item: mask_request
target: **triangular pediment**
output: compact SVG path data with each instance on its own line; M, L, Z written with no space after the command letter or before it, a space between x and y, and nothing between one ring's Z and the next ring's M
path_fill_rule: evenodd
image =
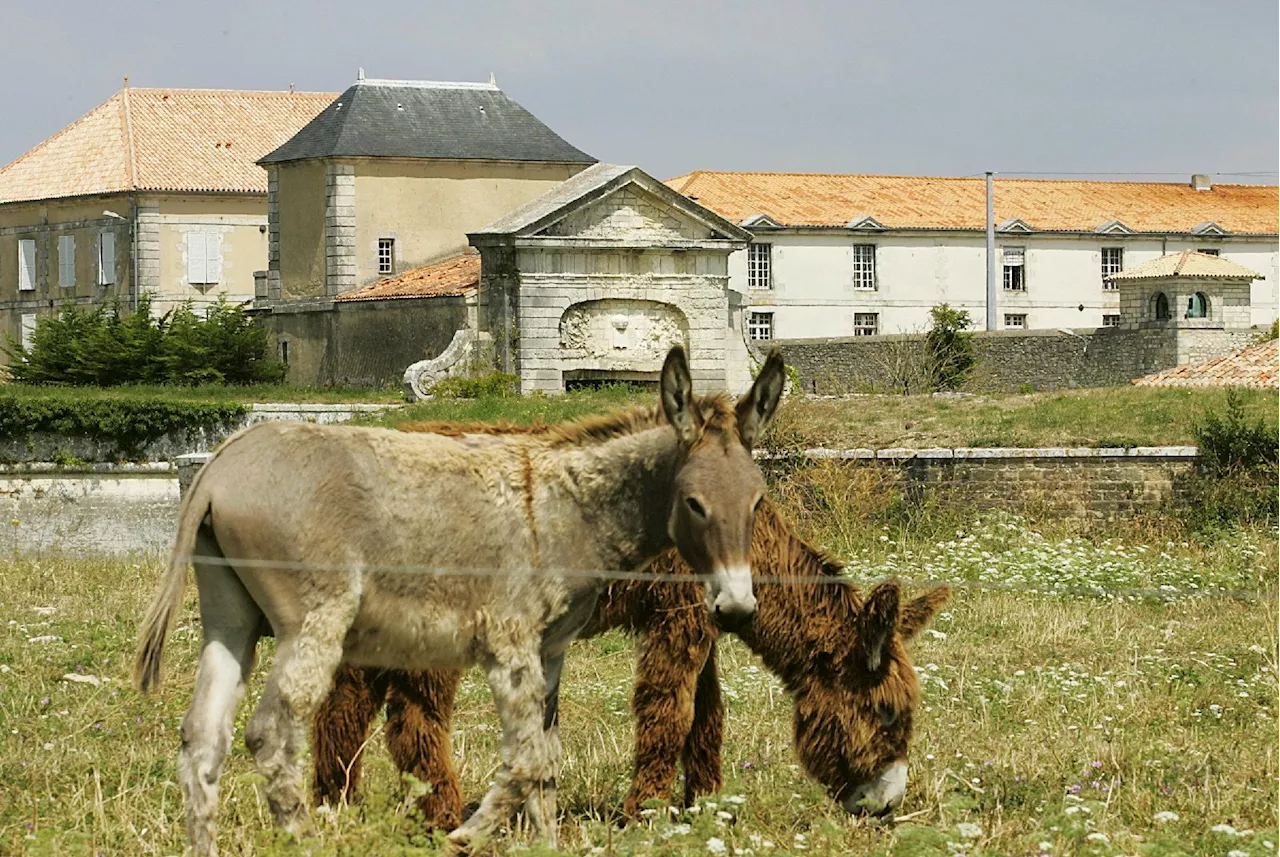
M1024 221L1018 218L1011 218L1003 221L995 227L997 232L1006 233L1030 233L1035 231L1031 226Z
M1107 221L1094 229L1095 233L1102 234L1134 234L1134 231L1120 220L1113 219Z
M847 228L855 230L883 230L887 228L871 215L859 215L848 221Z
M1199 224L1192 230L1192 234L1201 236L1212 235L1225 235L1229 234L1224 228L1213 222L1206 221Z
M596 164L471 235L477 238L504 236L522 238L573 239L616 243L675 243L714 240L748 241L750 233L694 201L678 193L637 168Z
M756 213L742 220L738 225L748 229L764 227L767 228L781 228L782 224L777 221L768 215L763 213Z

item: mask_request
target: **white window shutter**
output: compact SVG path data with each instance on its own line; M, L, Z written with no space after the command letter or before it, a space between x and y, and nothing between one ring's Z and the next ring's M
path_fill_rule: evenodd
M36 314L32 313L23 313L20 318L20 336L21 346L24 351L29 351L33 342L33 337L36 326Z
M222 245L222 234L217 232L209 232L205 234L206 244L206 276L203 282L210 284L217 284L221 282L222 257L221 249Z
M22 239L18 241L19 257L18 261L19 269L19 290L33 290L35 286L35 278L36 248L34 239Z
M204 232L196 231L186 232L187 248L187 280L189 284L204 284L206 280L206 236Z
M75 239L73 235L61 235L58 242L59 266L59 286L64 287L71 287L75 285Z
M114 233L105 231L100 234L99 261L99 270L98 281L99 285L106 285L113 284L115 280L115 238Z

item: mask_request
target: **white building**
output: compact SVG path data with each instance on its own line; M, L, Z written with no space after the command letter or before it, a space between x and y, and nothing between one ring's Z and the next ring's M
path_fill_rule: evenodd
M753 233L753 244L730 257L730 286L746 296L749 332L755 339L837 337L920 331L928 327L930 307L945 302L968 311L979 328L986 318L985 179L765 173L696 172L669 180L667 185ZM1212 185L1207 176L1194 176L1189 184L995 179L994 203L1000 284L996 318L1000 329L1094 328L1121 325L1119 293L1104 277L1172 253L1191 249L1217 254L1264 275L1252 287L1252 324L1264 327L1276 319L1280 257L1279 208L1276 186Z

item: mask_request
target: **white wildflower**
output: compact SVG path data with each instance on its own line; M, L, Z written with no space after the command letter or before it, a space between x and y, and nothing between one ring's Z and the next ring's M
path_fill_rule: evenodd
M1224 835L1237 836L1239 835L1239 831L1231 825L1223 823L1224 824L1217 824L1210 828L1211 832L1219 833Z
M976 839L981 837L983 833L982 829L978 824L970 822L962 822L956 825L956 831L962 838L969 839Z
M724 841L716 837L710 837L706 843L706 849L709 854L722 854L726 853L727 849Z
M1104 833L1098 832L1094 832L1086 835L1086 840L1106 843L1109 842L1109 837Z
M1237 849L1233 849L1227 852L1227 857L1249 857L1248 852L1241 850Z
M1157 812L1152 817L1153 821L1161 824L1178 821L1180 817L1176 812L1166 810Z
M722 810L716 812L716 817L725 820L733 820L734 816L730 813Z
M738 795L731 795L724 798L724 802L736 805L741 805L746 803L746 798Z

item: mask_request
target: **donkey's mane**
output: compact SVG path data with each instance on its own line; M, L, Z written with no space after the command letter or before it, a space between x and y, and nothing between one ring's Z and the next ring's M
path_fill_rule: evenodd
M459 423L444 421L427 421L398 426L400 431L437 434L450 437L461 437L469 435L526 436L545 441L549 446L575 446L591 443L601 443L668 424L659 403L655 406L626 408L602 415L593 415L566 422L556 423L535 422L526 426L507 422L487 423ZM694 403L706 427L736 433L736 415L728 397L722 393L694 397Z

